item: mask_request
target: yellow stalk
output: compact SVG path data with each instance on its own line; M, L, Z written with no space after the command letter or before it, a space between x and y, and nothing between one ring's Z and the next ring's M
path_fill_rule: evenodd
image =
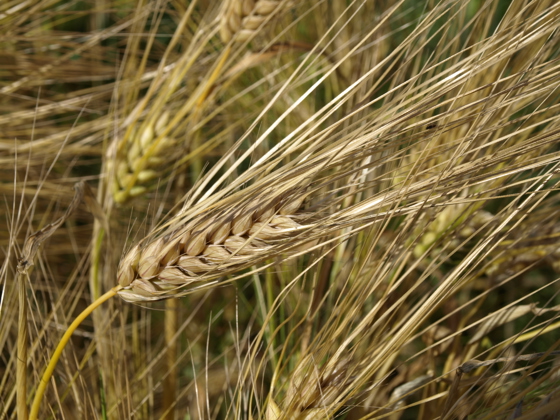
M28 357L27 326L27 303L24 272L20 272L18 275L19 309L18 327L17 356L17 372L16 376L17 390L17 415L19 420L27 420L28 416L27 407L27 361Z
M121 288L120 286L116 286L100 297L88 306L70 325L61 339L44 372L38 387L31 407L29 420L36 420L38 417L40 406L48 383L53 373L61 354L73 333L82 322L88 316L99 306L106 301L116 295Z

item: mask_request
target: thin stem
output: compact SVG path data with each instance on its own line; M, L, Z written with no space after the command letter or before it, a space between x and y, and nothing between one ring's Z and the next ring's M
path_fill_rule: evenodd
M267 348L269 352L269 356L273 366L277 366L276 360L276 356L274 352L274 347L273 343L274 337L274 331L272 328L273 325L271 321L272 319L272 314L270 314L270 318L268 318L269 310L264 294L259 276L256 272L253 276L253 280L255 285L255 289L257 293L257 300L261 313L263 326L265 327L265 333L267 341ZM253 267L254 270L257 267Z
M31 408L29 420L35 420L37 419L40 407L45 390L63 350L68 342L72 334L85 318L91 314L93 310L112 297L116 295L118 291L123 287L119 286L116 286L93 302L81 313L77 317L68 328L59 343L48 364L42 377L36 392Z
M169 299L165 301L166 308L165 317L165 341L167 349L166 355L167 371L167 375L163 383L163 408L165 420L173 420L175 417L174 407L176 403L177 373L176 363L177 353L177 318L178 304L177 299Z
M17 401L17 416L18 420L28 420L27 399L27 370L28 348L28 343L27 336L28 332L27 325L27 302L25 282L26 272L19 272L18 277L18 293L19 303L18 326L17 355L17 371L16 375Z

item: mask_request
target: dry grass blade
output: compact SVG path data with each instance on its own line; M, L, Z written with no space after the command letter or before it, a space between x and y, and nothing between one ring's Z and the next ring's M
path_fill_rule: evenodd
M84 192L84 186L83 181L75 185L75 195L64 215L63 215L55 221L29 236L25 242L22 253L22 257L18 265L18 271L25 272L33 263L38 249L42 242L49 238L73 213L82 200Z

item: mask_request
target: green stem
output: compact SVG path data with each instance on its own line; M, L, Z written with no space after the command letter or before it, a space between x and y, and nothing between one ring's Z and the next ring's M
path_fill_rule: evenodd
M271 321L272 319L272 313L269 319L269 309L266 302L259 276L256 272L253 276L253 280L255 285L255 289L257 293L257 300L260 310L262 318L263 325L265 329L265 334L267 342L267 346L269 353L270 360L273 366L277 366L276 360L276 356L274 350L274 332Z
M82 323L85 318L91 314L93 310L112 297L116 295L118 291L123 287L120 286L116 286L89 305L70 325L61 339L46 368L38 387L31 407L29 420L37 420L40 407L47 385L52 375L63 350L68 342L71 336L78 326Z

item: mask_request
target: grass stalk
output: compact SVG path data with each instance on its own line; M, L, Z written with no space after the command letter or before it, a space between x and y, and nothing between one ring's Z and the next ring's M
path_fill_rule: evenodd
M80 313L67 329L58 344L50 359L48 364L42 376L38 386L30 409L29 420L37 420L42 400L49 381L56 367L58 361L65 347L68 343L73 333L82 322L99 306L117 294L121 287L120 286L116 286L101 296Z
M165 331L166 357L167 375L163 383L163 405L162 409L166 414L163 420L174 420L175 416L175 412L174 408L176 399L176 392L178 375L176 367L177 349L178 348L176 334L177 334L178 302L176 299L170 299L165 302L165 316L164 325Z
M17 359L16 385L17 389L17 412L18 420L27 420L28 416L27 401L27 372L28 350L28 338L27 315L28 306L27 303L26 284L27 270L22 270L18 272L18 280L17 278L19 307L18 322Z

